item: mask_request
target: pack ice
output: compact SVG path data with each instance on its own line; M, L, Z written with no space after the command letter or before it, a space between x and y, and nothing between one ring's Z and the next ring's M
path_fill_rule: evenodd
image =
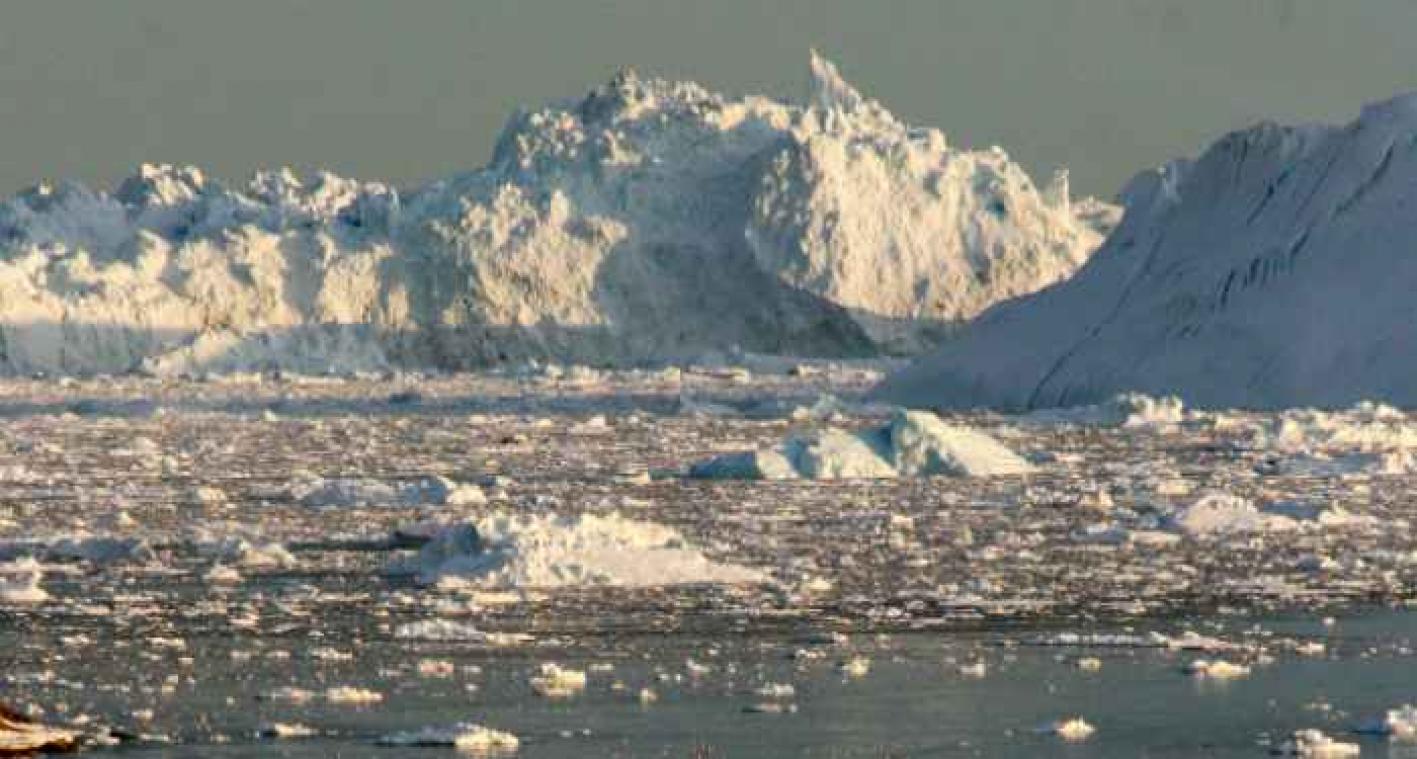
M1224 137L1195 161L1181 160L1137 177L1124 192L1125 217L1117 230L1072 280L990 310L935 353L888 379L876 394L893 402L944 407L1034 408L1096 403L1124 390L1179 395L1190 405L1216 407L1346 406L1365 398L1417 406L1417 298L1417 257L1412 253L1417 224L1417 93L1368 107L1348 126L1283 127L1268 123Z
M843 80L831 64L813 55L810 104L790 105L760 97L728 98L695 85L620 74L584 98L519 113L510 120L488 166L407 191L322 173L302 178L287 170L260 173L244 188L227 188L194 168L147 165L110 194L73 183L38 186L0 205L0 371L77 373L145 370L162 374L276 368L308 373L404 366L459 368L534 357L600 364L689 357L736 348L757 353L839 356L918 351L935 335L998 301L1030 292L1072 274L1116 220L1116 209L1093 201L1070 203L1065 173L1041 191L1002 150L953 150L939 130L910 128Z

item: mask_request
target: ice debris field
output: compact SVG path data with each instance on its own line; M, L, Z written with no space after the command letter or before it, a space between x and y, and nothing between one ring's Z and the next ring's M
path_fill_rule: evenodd
M921 751L940 739L920 708L997 690L1017 711L977 723L951 716L948 733L998 756L1034 756L1070 742L1107 754L1110 737L1154 722L1107 688L1159 688L1204 720L1224 714L1214 688L1291 687L1294 712L1276 711L1272 691L1243 702L1244 729L1216 727L1216 755L1237 755L1321 744L1312 729L1338 744L1402 741L1417 627L1403 626L1417 573L1417 542L1411 535L1417 417L1373 403L1339 411L1221 412L1191 410L1175 399L1124 395L1094 406L1018 415L906 413L865 399L889 364L768 362L649 371L538 367L473 374L340 379L235 375L198 382L139 378L0 382L0 624L5 694L36 727L70 741L162 756L223 746L239 757L276 749L294 757L454 747L543 757L691 751L699 742L729 753L799 754L884 744ZM1309 681L1313 667L1380 666L1401 682L1343 694ZM821 720L867 702L897 704L901 723L822 734ZM1392 613L1392 630L1346 638L1371 620ZM1178 732L1172 756L1199 750L1198 738ZM1320 697L1348 700L1324 712L1303 708ZM767 737L747 719L786 719Z

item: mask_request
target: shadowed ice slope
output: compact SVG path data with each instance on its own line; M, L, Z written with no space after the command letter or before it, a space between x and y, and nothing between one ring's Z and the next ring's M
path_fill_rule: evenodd
M1072 280L989 311L936 352L888 379L876 392L880 397L914 405L949 407L1043 407L1095 402L1122 390L1180 394L1191 405L1277 407L1296 405L1342 406L1366 397L1417 406L1417 94L1365 108L1359 119L1347 126L1286 128L1267 123L1223 138L1194 162L1178 162L1136 178L1123 195L1127 211L1120 227Z

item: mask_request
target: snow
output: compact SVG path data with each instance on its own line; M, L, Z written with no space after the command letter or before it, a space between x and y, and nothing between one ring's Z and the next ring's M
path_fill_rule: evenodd
M892 402L928 407L1025 409L1097 403L1121 391L1179 395L1191 406L1215 408L1343 407L1367 398L1406 407L1417 405L1417 301L1410 296L1417 277L1417 257L1411 256L1411 204L1417 191L1417 93L1365 109L1356 121L1346 126L1283 127L1267 123L1225 136L1195 161L1181 161L1139 176L1123 194L1127 208L1122 224L1080 271L1065 283L991 309L928 357L888 379L875 394Z
M692 465L689 476L704 479L809 479L813 480L880 479L942 475L961 477L984 477L1028 474L1034 467L993 438L980 432L946 422L929 412L896 410L887 426L855 432L827 429L791 438L775 449L729 454Z
M414 571L424 583L437 583L446 578L463 579L482 588L552 588L590 586L651 587L691 584L742 584L766 582L767 576L754 569L713 561L689 544L677 530L663 525L625 518L618 514L563 516L495 512L474 522L454 523L437 530L413 560L396 564L395 571Z
M853 355L921 350L933 337L999 301L1039 289L1071 274L1100 243L1118 211L1095 201L1071 202L1063 178L1041 191L1003 151L952 149L938 130L909 127L847 83L830 63L812 55L810 103L798 106L761 97L730 98L695 85L621 73L583 98L520 111L510 119L487 166L406 190L319 173L301 176L287 169L259 173L242 187L228 187L191 167L144 165L110 194L70 182L35 187L0 205L0 317L6 349L0 370L16 373L152 372L160 375L278 369L302 373L372 371L393 365L455 368L542 357L600 363L642 361L736 349L794 355Z

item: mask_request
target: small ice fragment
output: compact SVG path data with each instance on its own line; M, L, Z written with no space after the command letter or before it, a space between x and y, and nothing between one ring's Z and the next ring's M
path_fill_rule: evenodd
M314 728L298 723L284 723L276 722L263 725L259 730L259 734L263 737L277 739L293 739L313 737L318 734Z
M531 687L538 695L548 698L563 698L575 695L585 690L587 683L586 672L578 670L566 669L553 662L546 662L541 665L537 674L530 678Z
M1096 728L1080 717L1075 717L1057 721L1052 727L1052 732L1065 741L1082 741L1088 739L1096 732Z
M756 695L762 698L773 699L790 699L795 697L795 689L793 685L781 683L768 683L755 690Z
M1197 659L1188 664L1185 668L1186 673L1198 678L1222 680L1235 679L1246 677L1252 672L1249 666L1236 664L1222 660L1213 660Z
M79 735L73 732L40 724L27 716L7 706L0 704L0 755L9 756L28 756L40 753L66 753L78 749Z
M313 699L316 695L311 691L291 686L284 686L267 692L263 696L263 700L292 703L304 703Z
M50 598L49 594L39 585L44 571L42 566L32 558L24 558L7 564L0 564L0 603L17 605L42 603Z
M1288 756L1307 757L1311 759L1337 759L1345 757L1355 757L1360 755L1361 749L1358 744L1341 742L1333 739L1316 729L1307 729L1294 732L1290 739L1280 746L1276 753Z
M241 576L237 570L231 567L220 564L214 564L211 569L202 576L206 582L210 584L221 585L235 585L240 584L242 580Z
M371 704L380 702L385 698L382 694L376 691L349 686L336 686L327 689L324 694L326 701L330 703L361 704Z
M849 677L856 678L860 678L865 676L869 673L871 666L871 662L868 658L857 656L838 664L838 670Z

